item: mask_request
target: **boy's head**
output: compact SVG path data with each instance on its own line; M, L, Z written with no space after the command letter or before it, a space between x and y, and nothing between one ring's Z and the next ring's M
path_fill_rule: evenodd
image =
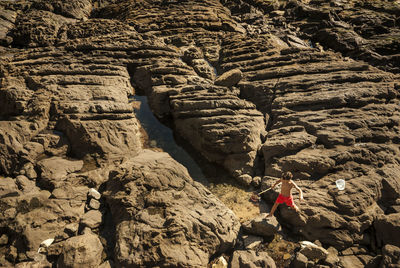
M284 180L291 180L293 177L292 173L288 171L288 172L283 173L282 178Z

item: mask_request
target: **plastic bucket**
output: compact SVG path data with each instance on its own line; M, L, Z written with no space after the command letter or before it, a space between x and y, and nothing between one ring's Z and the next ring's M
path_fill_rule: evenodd
M339 190L344 190L345 188L345 180L341 179L337 179L339 180L336 180L336 185Z

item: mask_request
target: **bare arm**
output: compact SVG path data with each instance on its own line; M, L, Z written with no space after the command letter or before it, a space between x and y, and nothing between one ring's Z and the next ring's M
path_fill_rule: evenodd
M301 200L305 199L303 197L303 192L302 191L293 180L292 182L294 187L299 191L300 195L299 199L300 197L300 201Z
M280 182L281 184L281 180L278 180L278 181L274 183L271 187L271 189L272 189L278 185Z

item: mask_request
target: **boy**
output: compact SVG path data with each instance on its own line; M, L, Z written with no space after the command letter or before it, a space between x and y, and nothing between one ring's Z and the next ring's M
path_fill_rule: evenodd
M293 199L291 192L291 190L293 187L297 189L299 191L300 195L300 201L303 200L303 193L301 189L292 181L293 176L291 172L287 172L283 174L282 179L276 182L271 188L272 189L277 185L282 182L281 191L278 197L269 214L268 213L268 217L272 216L279 204L285 203L290 207L294 208L296 212L299 212L299 208L294 204Z

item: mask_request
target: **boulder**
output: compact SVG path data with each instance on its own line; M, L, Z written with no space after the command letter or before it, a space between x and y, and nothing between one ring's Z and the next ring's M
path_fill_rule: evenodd
M275 235L276 233L281 232L281 227L279 223L276 219L275 217L267 217L267 213L262 213L261 215L254 219L250 221L246 222L242 225L243 228L246 233L252 234L265 237L270 237Z
M206 266L210 257L233 248L240 226L239 222L231 210L227 208L202 185L193 181L188 174L186 169L165 153L146 150L139 155L120 165L120 169L112 173L103 194L110 207L113 219L116 226L116 240L115 261L122 266L153 266L160 262L168 266Z
M263 252L261 251L257 252L252 250L236 250L238 251L234 251L231 262L230 263L230 267L255 267L270 268L274 268L277 266L276 265L273 259L269 256L267 252Z
M70 238L65 241L62 251L57 263L58 267L64 267L62 268L72 267L76 268L85 267L99 267L102 262L102 258L103 248L102 244L98 236L90 232Z
M236 85L242 78L242 73L240 69L234 69L224 73L217 77L214 83L216 84L214 85L229 87Z

